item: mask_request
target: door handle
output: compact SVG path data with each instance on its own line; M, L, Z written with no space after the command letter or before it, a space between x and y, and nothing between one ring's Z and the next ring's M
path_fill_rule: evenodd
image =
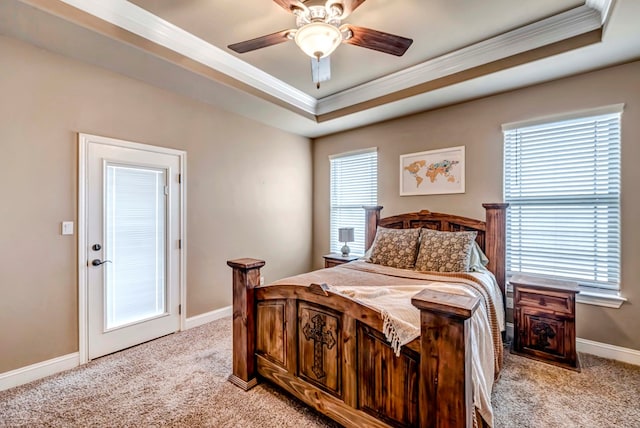
M106 260L102 261L98 259L93 259L95 260L92 260L91 264L96 267L101 265L105 263L112 263L112 261L108 260Z

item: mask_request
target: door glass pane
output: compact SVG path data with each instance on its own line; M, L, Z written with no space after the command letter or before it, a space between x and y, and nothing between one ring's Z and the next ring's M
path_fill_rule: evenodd
M104 263L105 275L105 308L106 330L166 313L165 250L166 214L165 205L165 170L115 165L107 165L106 170L105 199L105 257L113 263Z

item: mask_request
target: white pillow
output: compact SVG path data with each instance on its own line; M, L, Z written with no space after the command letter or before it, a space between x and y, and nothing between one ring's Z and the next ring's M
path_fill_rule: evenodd
M470 271L474 271L485 270L485 269L489 262L489 260L480 247L478 243L475 241L472 243L474 244L471 250L470 261L469 268L470 266Z

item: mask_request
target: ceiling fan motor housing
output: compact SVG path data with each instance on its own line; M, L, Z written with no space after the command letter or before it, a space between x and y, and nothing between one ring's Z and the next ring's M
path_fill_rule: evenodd
M296 16L296 22L298 28L313 22L322 22L336 26L340 25L343 10L339 3L333 3L327 6L323 5L315 5L309 6L304 9L294 9L294 13Z

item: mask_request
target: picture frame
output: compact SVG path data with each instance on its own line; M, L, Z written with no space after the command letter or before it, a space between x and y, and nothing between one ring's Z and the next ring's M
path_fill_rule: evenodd
M449 148L426 151L400 155L400 196L447 194L465 193L465 146L458 146Z

